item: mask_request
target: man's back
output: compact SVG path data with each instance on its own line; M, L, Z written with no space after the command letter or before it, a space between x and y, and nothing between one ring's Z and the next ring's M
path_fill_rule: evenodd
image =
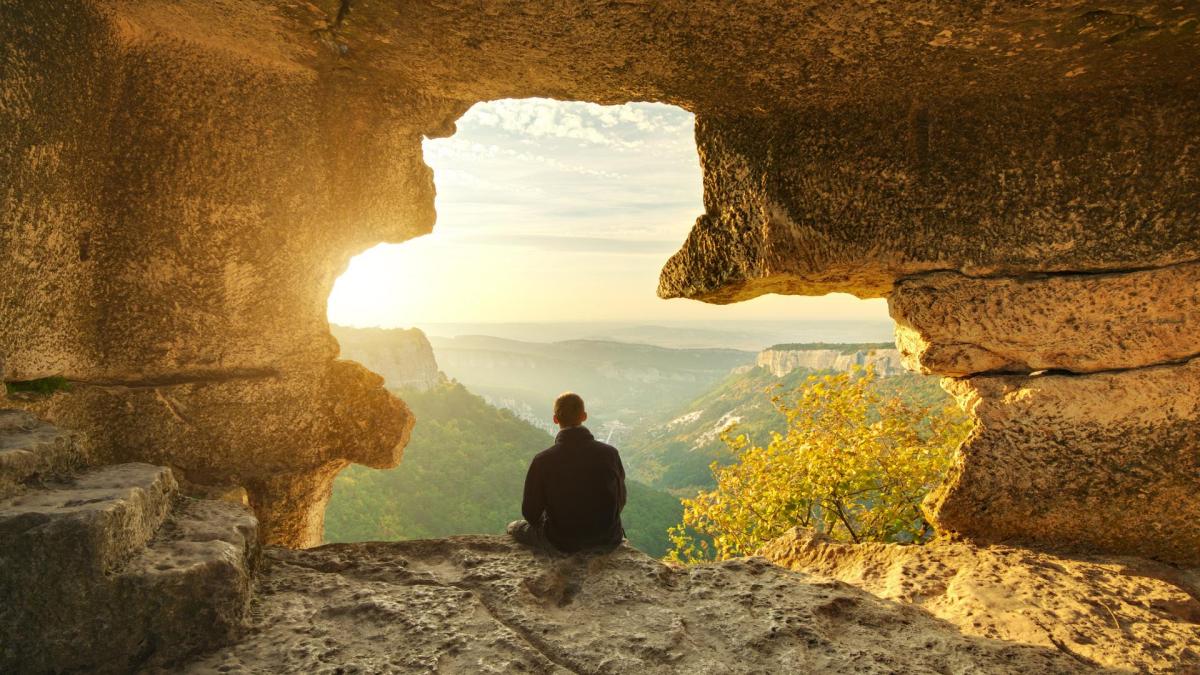
M625 473L616 449L595 439L585 426L563 428L557 436L555 444L533 458L526 481L522 510L527 521L536 526L546 516L546 537L560 550L570 552L593 546L619 543L623 537L620 513L626 501Z

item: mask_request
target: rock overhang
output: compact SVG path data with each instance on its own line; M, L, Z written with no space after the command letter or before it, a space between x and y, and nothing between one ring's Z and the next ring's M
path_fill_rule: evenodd
M63 375L88 386L43 408L100 431L112 459L159 459L215 480L222 471L257 486L259 513L290 523L271 540L294 545L311 541L312 526L296 511L321 502L333 473L348 460L393 464L412 421L377 383L336 366L324 314L329 289L352 255L380 241L403 241L433 226L434 181L421 156L421 138L453 134L454 120L479 100L536 96L610 103L644 100L678 105L695 113L706 209L660 278L659 295L726 303L765 293L888 295L898 280L941 269L979 278L1165 267L1200 259L1197 215L1200 44L1197 3L939 2L916 4L807 3L643 2L244 2L75 0L61 5L9 4L0 13L13 68L0 116L15 133L0 141L1 256L14 264L1 294L0 358L8 379ZM269 387L320 422L290 425L248 450L232 427L256 428L251 414L234 422L215 414ZM192 373L277 372L272 382L170 383ZM146 385L112 400L112 382Z

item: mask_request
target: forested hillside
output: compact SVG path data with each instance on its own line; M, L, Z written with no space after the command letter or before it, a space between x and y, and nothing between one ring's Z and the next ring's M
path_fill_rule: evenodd
M695 399L678 406L662 418L662 422L635 429L623 449L630 476L681 497L692 497L699 490L713 487L710 465L714 460L725 465L733 460L733 455L721 438L721 432L736 423L737 433L748 435L753 443L769 443L771 432L783 432L786 420L772 405L770 397L773 390L789 391L801 386L815 371L800 368L778 379L764 367L754 367L744 371L732 373ZM939 405L949 397L941 388L938 379L905 372L878 380L877 385L884 394L898 394L907 401L923 406Z
M458 534L503 532L507 523L520 517L520 501L525 473L532 456L554 442L550 435L508 412L490 405L455 381L424 391L396 390L417 415L418 422L400 467L385 471L352 465L337 478L326 516L326 541L335 542L429 538ZM680 519L682 510L678 499L630 479L627 484L629 500L622 518L631 544L655 557L664 555L669 543L665 532Z
M430 338L441 370L500 407L511 409L523 418L539 426L549 421L547 415L555 396L567 390L578 392L587 402L594 432L602 439L612 433L613 442L624 442L624 431L649 419L657 421L666 410L677 402L691 400L736 367L753 363L756 353L731 349L672 349L648 345L594 340L572 340L549 343L535 343L484 336L462 336L454 338Z

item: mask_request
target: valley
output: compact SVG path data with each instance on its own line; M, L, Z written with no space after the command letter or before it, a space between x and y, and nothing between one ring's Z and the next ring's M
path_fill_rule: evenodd
M485 335L428 338L419 330L356 329L334 326L344 358L357 359L385 377L388 386L410 406L419 420L399 468L381 471L353 465L338 476L327 512L326 541L335 542L412 539L502 531L507 522L519 517L521 488L530 458L552 443L551 405L558 393L572 389L585 397L591 418L588 425L598 437L619 447L628 475L629 503L623 515L630 543L653 556L663 556L670 544L665 530L680 521L680 499L713 486L710 463L729 464L734 458L721 436L728 429L763 444L786 423L770 402L771 392L799 387L811 374L869 366L882 376L879 387L926 406L947 400L936 379L900 371L898 355L888 342L780 343L757 352L725 347L679 348L593 339L574 339L544 343Z

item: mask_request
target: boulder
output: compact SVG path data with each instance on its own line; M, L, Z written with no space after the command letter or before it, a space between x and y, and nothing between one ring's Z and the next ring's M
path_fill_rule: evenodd
M1153 269L1120 273L1093 274L1037 275L1029 277L974 278L947 271L906 278L897 283L889 298L889 310L896 323L896 340L908 369L956 377L996 371L1029 372L1049 369L1082 372L1135 368L1177 361L1200 355L1200 263L1188 263Z
M258 551L256 520L244 507L226 502L193 500L180 497L170 468L130 462L91 469L77 475L23 486L21 493L0 501L0 593L5 600L0 612L0 670L17 673L64 672L126 673L148 665L164 665L226 643L242 633Z
M940 531L966 534L980 542L1018 541L1036 545L1129 554L1194 565L1200 562L1200 358L1182 364L1082 375L1048 374L1025 376L993 375L943 381L974 420L975 428L958 452L946 484L927 501L926 511Z

